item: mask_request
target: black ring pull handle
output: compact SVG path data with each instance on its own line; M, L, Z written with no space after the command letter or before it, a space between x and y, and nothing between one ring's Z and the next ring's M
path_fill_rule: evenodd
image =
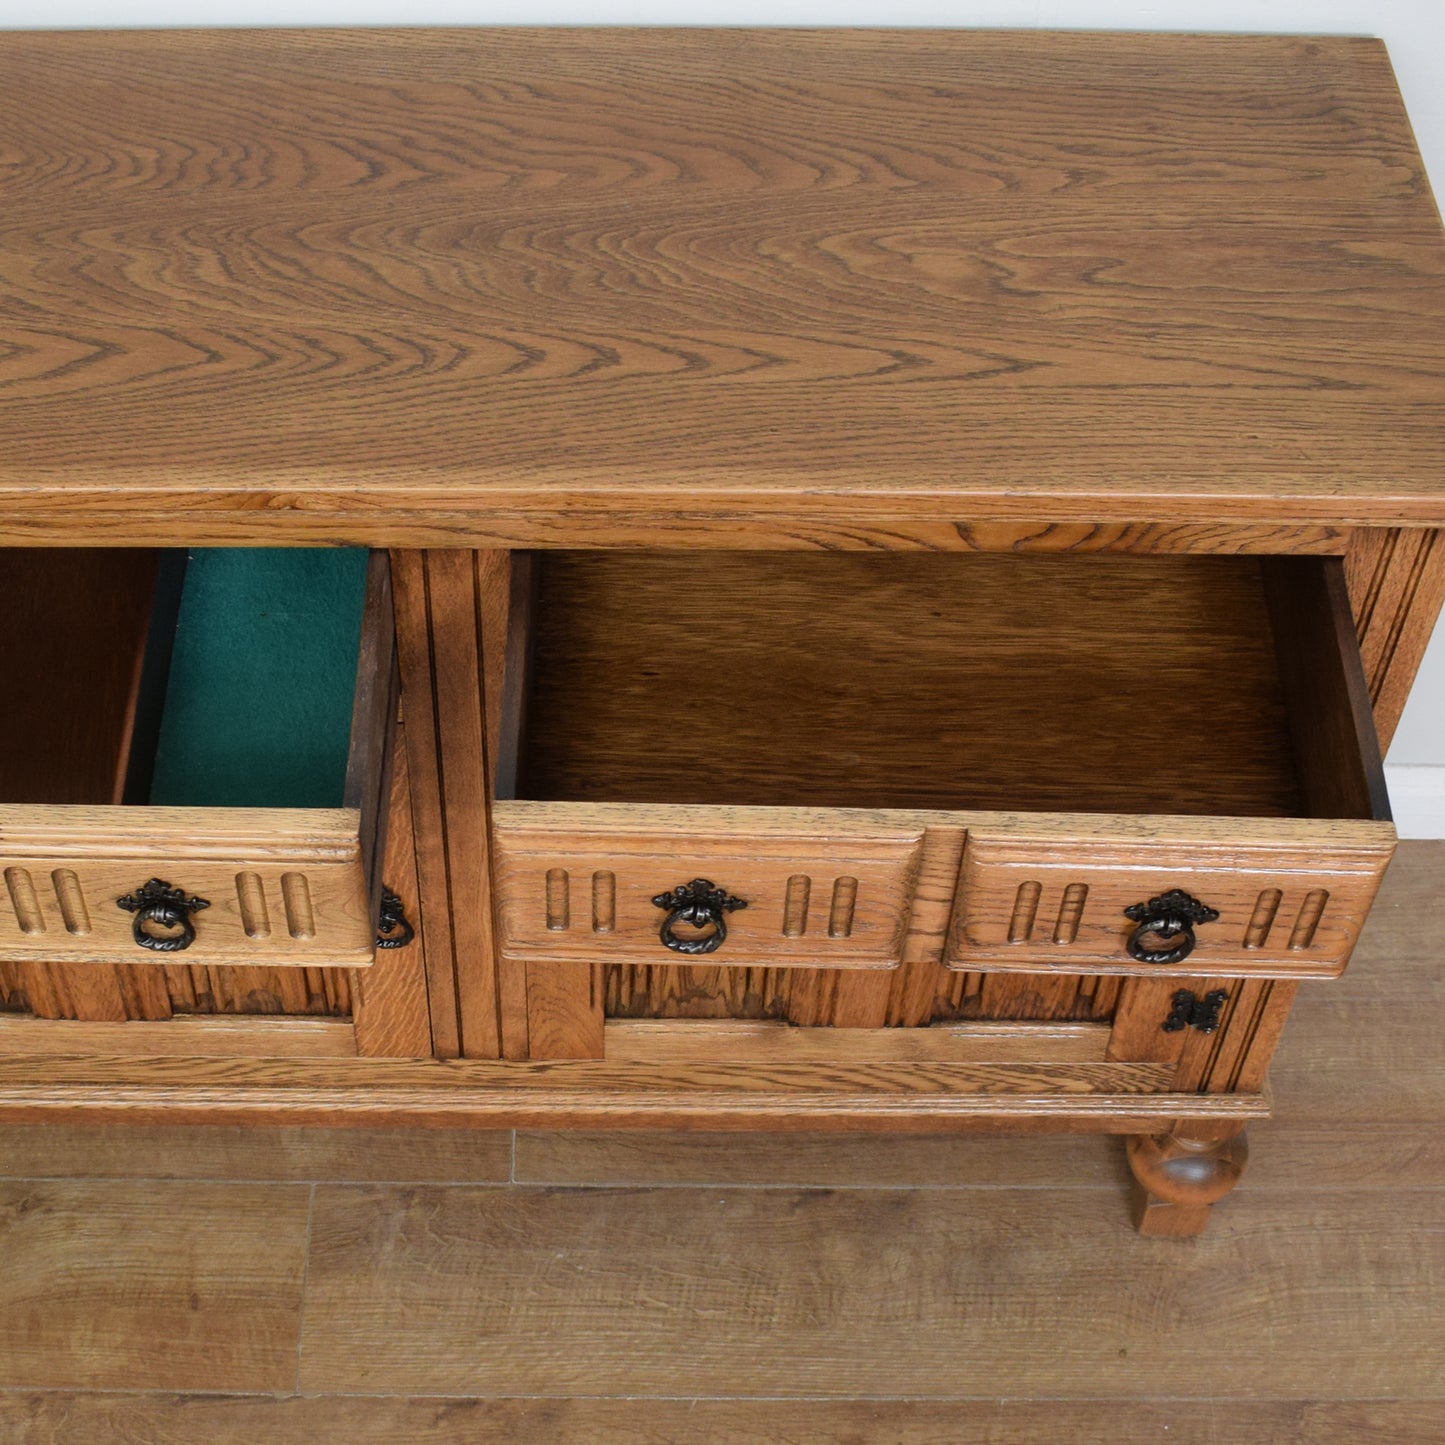
M660 940L670 951L693 956L712 953L721 947L727 936L725 913L748 907L745 901L730 895L709 880L698 878L652 897L652 902L657 907L668 911L659 931ZM711 931L695 937L679 937L675 931L679 923Z
M148 950L167 953L184 951L195 941L196 931L191 919L192 913L210 907L210 901L196 896L187 896L184 891L163 880L152 878L134 893L117 899L117 907L132 913L132 934L137 945Z
M405 947L415 939L415 929L405 915L405 905L396 893L383 885L381 895L375 946L380 949L393 949Z
M1183 891L1176 889L1124 909L1125 915L1137 924L1127 942L1127 950L1131 957L1141 962L1158 965L1167 965L1181 962L1191 954L1196 944L1195 926L1218 920L1219 913ZM1156 940L1155 945L1150 947L1149 940Z

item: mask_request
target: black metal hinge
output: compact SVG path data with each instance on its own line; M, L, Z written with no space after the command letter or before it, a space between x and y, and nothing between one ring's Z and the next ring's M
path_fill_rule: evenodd
M1228 997L1227 991L1222 989L1210 991L1200 1000L1192 990L1180 989L1173 994L1171 1012L1162 1026L1163 1031L1174 1033L1191 1027L1206 1034L1215 1032L1220 1026L1222 1008Z

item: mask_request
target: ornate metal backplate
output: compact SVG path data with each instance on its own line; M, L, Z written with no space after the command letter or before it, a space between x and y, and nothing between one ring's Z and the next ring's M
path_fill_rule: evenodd
M157 878L152 878L134 893L117 899L117 907L133 913L132 934L137 945L152 951L175 952L186 950L195 940L196 932L190 914L210 906L209 900L195 896L187 896L183 890Z
M1150 899L1147 903L1134 904L1124 909L1125 915L1137 924L1126 944L1130 956L1141 962L1164 965L1180 962L1192 952L1196 944L1195 925L1216 921L1220 915L1217 911L1180 889L1174 889ZM1157 939L1165 947L1150 947L1146 941L1151 938Z
M732 896L706 879L698 878L652 897L653 905L669 911L659 930L660 940L669 950L687 955L711 954L721 947L727 936L725 913L748 907L746 901ZM680 938L674 931L679 922L700 929L711 927L712 932L696 938Z

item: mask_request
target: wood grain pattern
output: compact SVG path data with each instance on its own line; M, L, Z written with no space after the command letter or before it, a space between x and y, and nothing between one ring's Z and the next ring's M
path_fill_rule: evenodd
M1122 980L1116 1011L1112 1022L1107 1056L1112 1059L1169 1063L1177 1066L1185 1045L1184 1032L1165 1032L1162 1026L1169 1017L1174 994L1181 987L1188 987L1199 996L1202 992L1198 978L1181 979L1171 976L1137 976ZM1238 980L1222 983L1228 989L1238 989Z
M792 977L788 970L687 965L623 965L604 967L604 1007L607 1018L630 1019L785 1019L789 1017Z
M726 941L702 961L707 967L892 968L899 964L922 838L915 829L851 823L846 815L837 816L826 836L768 837L729 832L725 822L706 822L697 808L699 829L664 837L648 826L650 809L639 809L641 830L582 828L566 834L566 804L538 804L528 813L552 815L531 832L498 815L494 830L496 881L504 954L532 962L602 962L638 965L688 962L687 956L668 952L658 933L668 914L652 900L693 879L706 879L747 905L725 915ZM846 932L830 925L830 899L840 878L853 880L857 903ZM594 911L594 878L603 871L615 879L615 908L605 927ZM792 925L786 916L790 887L795 879L813 896ZM549 877L571 903L555 921L547 904ZM684 935L700 932L678 923Z
M1300 985L1285 980L1201 980L1197 991L1205 992L1223 986L1228 992L1220 1027L1213 1035L1187 1029L1175 1076L1175 1088L1208 1092L1253 1091L1263 1089L1271 1060Z
M278 1012L342 1014L350 1010L347 981L317 970L336 965L368 966L373 953L379 794L385 787L391 626L384 556L374 558L368 582L344 808L331 810L118 807L125 789L126 760L157 555L118 554L121 567L63 552L49 575L55 605L43 609L62 652L76 599L87 609L87 627L129 661L128 703L109 697L111 668L97 667L95 710L108 736L108 782L97 781L59 724L60 764L75 776L11 788L0 811L0 851L6 884L0 906L6 951L19 962L19 989L34 1013L85 1020L165 1019L175 1012ZM117 901L157 875L210 902L196 918L196 940L184 958L139 950ZM7 742L18 759L44 749L31 716ZM36 571L32 555L20 552L13 570L23 591ZM307 970L308 978L286 982L275 974L288 969ZM61 706L82 708L57 693Z
M0 125L20 138L6 180L7 294L15 299L0 482L7 537L133 540L183 513L195 541L304 529L377 545L472 545L508 520L529 536L586 512L772 519L780 531L834 521L998 520L1442 524L1445 244L1382 44L1350 38L887 31L377 31L15 35L0 52ZM92 126L74 96L124 93L125 127Z
M1158 837L1144 847L1116 836L1113 819L1097 815L1077 839L1030 837L1030 823L1022 819L997 835L986 827L969 827L956 910L944 962L956 969L1088 970L1105 974L1156 973L1160 966L1134 961L1124 945L1136 925L1123 910L1179 886L1220 912L1219 920L1197 926L1195 950L1183 965L1169 965L1172 977L1184 970L1226 976L1335 977L1346 965L1394 848L1394 829L1386 823L1335 821L1315 840L1302 831L1293 847L1277 837L1266 842L1272 825L1236 820L1230 837L1188 839L1189 820L1166 820L1173 839ZM1011 940L1020 887L1042 884L1039 920L1022 936ZM1059 941L1057 919L1070 886L1088 889L1073 941ZM1280 895L1271 927L1258 943L1249 944L1250 929L1265 892ZM1310 900L1323 892L1325 901L1312 929L1302 930L1299 919L1314 913Z
M876 970L843 969L824 972L794 969L788 971L787 1016L790 1023L801 1026L825 1026L850 1029L881 1027L885 1023L890 979Z
M886 976L853 970L817 977L807 973L784 973L787 1018L795 1025L857 1029L928 1024L936 1015L940 981L950 977L940 962L955 895L964 835L960 829L925 827L913 874L912 892L899 969Z
M1091 1024L1045 1025L986 1022L915 1029L836 1028L825 1033L760 1021L612 1021L606 1025L607 1058L614 1063L689 1063L709 1061L773 1063L810 1061L820 1066L842 1062L1103 1062L1110 1037L1107 1026Z
M162 1022L130 1019L122 1022L77 1022L39 1018L0 1018L0 1056L68 1054L153 1056L157 1055L267 1057L354 1057L358 1052L356 1036L348 1019L198 1013L177 1015Z
M1029 1131L1162 1132L1179 1119L1238 1121L1268 1114L1264 1096L1167 1093L1173 1065L1122 1063L781 1063L615 1064L610 1062L330 1060L30 1058L0 1061L0 1119L48 1122L115 1118L137 1123L241 1122L420 1126L848 1129L866 1131Z
M351 981L355 970L343 968L249 967L191 967L175 965L155 970L164 976L174 1016L313 1016L340 1019L351 1016Z
M530 701L533 618L537 569L530 553L495 550L476 552L479 634L482 658L486 745L485 762L491 798L515 797L521 755L526 741L525 723ZM500 1055L508 1059L559 1055L533 1055L528 1042L532 1011L526 964L511 954L499 951L495 961ZM488 865L493 875L493 916L500 915L504 891L495 875L494 839L489 835ZM579 1012L585 1018L594 986L589 974L576 974L582 1001ZM549 1042L558 1042L558 1030L552 1028Z
M981 550L1108 551L1254 555L1339 555L1359 529L1338 525L1183 522L1171 523L1010 521L993 523L893 517L740 516L734 511L711 517L676 511L670 514L578 511L552 517L430 508L391 515L384 541L402 547L468 546L486 550L581 547L631 549L652 544L671 550L742 551L976 551ZM357 519L328 511L292 511L279 508L269 512L227 516L224 539L211 536L209 519L196 518L204 545L276 545L276 510L284 511L285 536L291 545L328 546ZM111 534L117 524L102 517L95 518L90 532ZM1034 549L1028 539L1042 534L1048 544ZM7 535L0 516L0 541Z
M589 1131L543 1130L518 1132L514 1173L518 1183L548 1186L699 1186L853 1188L1029 1188L1110 1191L1118 1200L1129 1178L1121 1141L1098 1135L926 1135L726 1134L703 1131Z
M1382 759L1342 564L1337 559L1271 558L1263 563L1263 577L1305 814L1315 817L1391 819Z
M358 1439L600 1441L653 1445L678 1439L834 1442L841 1433L949 1445L966 1432L994 1442L1278 1440L1293 1445L1426 1441L1439 1414L1439 1360L1429 1314L1445 1153L1439 1147L1438 954L1427 905L1437 890L1445 843L1404 845L1351 972L1329 987L1306 985L1275 1071L1278 1117L1254 1126L1251 1172L1207 1237L1188 1245L1130 1237L1116 1203L1120 1148L1105 1138L526 1133L519 1139L518 1177L539 1186L498 1217L503 1190L468 1190L447 1216L432 1212L440 1191L364 1191L366 1229L326 1228L327 1249L346 1250L360 1312L345 1312L346 1329L368 1319L389 1348L349 1357L394 1360L397 1338L433 1371L476 1369L480 1331L496 1340L495 1307L514 1328L501 1342L511 1391L565 1356L601 1378L620 1361L628 1387L650 1398L482 1402L460 1397L238 1397L76 1393L68 1339L45 1334L58 1383L48 1391L0 1393L0 1436L57 1445L92 1439L160 1445L324 1437L343 1426ZM506 1137L467 1131L45 1128L0 1129L0 1157L9 1169L150 1180L134 1217L149 1222L165 1211L177 1177L393 1180L506 1178ZM697 1400L698 1390L737 1391L738 1354L787 1329L798 1318L793 1354L812 1389L839 1399L799 1401L797 1383L779 1379L764 1399ZM902 1310L935 1326L899 1330L888 1366L888 1399L859 1401L858 1359ZM677 1328L696 1330L689 1362L706 1370L685 1401L654 1398L677 1366ZM367 1255L399 1247L382 1280L404 1303L365 1299ZM1240 1347L1241 1330L1257 1343L1265 1326L1288 1331L1284 1358ZM982 1377L1013 1400L958 1399ZM761 1196L742 1220L718 1200L744 1193ZM1174 1373L1180 1331L1194 1342L1186 1376ZM344 1347L327 1332L309 1337L330 1362ZM155 1259L141 1254L131 1276L155 1284ZM972 1347L975 1373L961 1377L949 1360ZM916 1387L948 1394L929 1403L898 1398ZM882 1039L925 1040L930 1032L885 1031ZM1241 1397L1280 1391L1282 1367L1290 1401ZM1054 1348L1024 1350L1045 1327ZM849 1294L858 1269L877 1287ZM472 1391L489 1383L469 1376L450 1387Z
M1196 1121L1184 1121L1164 1133L1131 1135L1126 1141L1127 1156L1134 1179L1131 1195L1131 1215L1141 1235L1177 1238L1199 1235L1209 1225L1213 1208L1238 1185L1248 1161L1248 1143L1237 1124L1200 1126Z
M1438 531L1415 532L1380 528L1357 530L1352 536L1346 560L1346 580L1360 642L1363 663L1382 751L1388 748L1445 597L1445 533Z
M1296 555L1337 555L1347 552L1354 534L1350 529L1326 527L1275 527L1241 524L1065 523L1043 520L1004 522L954 522L950 532L939 526L931 535L918 531L911 544L915 548L926 545L928 550L966 550L993 553L1004 551L1058 553L1123 552L1157 555L1174 553ZM889 550L910 550L909 538L903 535Z
M369 967L373 960L375 935L368 881L356 834L356 814L349 815L349 848L280 858L281 848L268 848L263 856L239 854L227 859L188 858L179 847L168 857L146 856L140 847L117 842L117 857L77 858L69 848L46 857L7 848L21 831L0 818L0 854L9 880L22 881L39 905L37 927L27 927L13 890L0 890L0 932L9 955L48 964L148 963L152 969L175 962L175 954L147 954L132 935L132 915L118 907L118 899L134 894L147 879L158 876L207 900L210 906L194 916L195 940L185 953L186 967L259 966L274 968ZM263 931L247 928L244 875L268 903ZM67 926L60 877L68 877L84 902L82 927ZM183 830L185 816L161 827Z
M1121 1250L1122 1210L1101 1213L1092 1191L994 1190L984 1204L968 1190L631 1189L480 1191L323 1188L317 1194L301 1379L302 1390L651 1395L749 1392L755 1399L824 1394L947 1397L959 1393L958 1360L973 1360L998 1395L1100 1398L1173 1389L1180 1337L1190 1340L1190 1395L1295 1395L1315 1391L1323 1368L1339 1394L1437 1399L1441 1357L1432 1284L1441 1248L1433 1197L1358 1191L1316 1199L1305 1188L1253 1199L1245 1189L1221 1209L1218 1232L1191 1244L1133 1239ZM1308 1310L1280 1304L1305 1297Z
M488 847L491 790L487 762L484 657L481 633L483 563L469 550L392 552L398 645L408 746L420 903L430 939L426 952L434 1050L438 1056L498 1057L501 1048Z
M351 980L356 1052L365 1056L427 1057L433 1054L426 960L426 921L421 912L406 743L399 724L393 739L382 881L400 897L416 937L403 948L376 949L372 967L354 974Z
M1395 833L1389 824L1359 820L1138 818L1092 814L953 814L894 811L506 802L495 805L496 827L510 881L513 847L558 860L580 840L624 838L643 853L675 851L681 838L698 850L716 839L749 839L760 857L820 838L919 837L929 829L967 835L960 881L962 904L955 912L945 960L950 968L1069 970L1069 981L1029 980L1031 989L1063 987L1071 998L1083 988L1076 970L1086 966L1092 976L1153 970L1128 958L1122 944L1132 926L1122 909L1184 879L1226 915L1220 924L1200 927L1196 966L1223 973L1332 977L1343 967L1392 853ZM1084 879L1091 891L1073 944L1052 943L1053 912L1037 939L1008 942L1019 885L1035 878L1049 880L1049 904L1056 912L1065 884ZM1245 948L1244 940L1262 890L1282 883L1278 924L1259 947ZM1289 947L1298 913L1312 891L1331 895L1307 946ZM1051 1017L1047 1011L993 1016ZM540 901L533 895L533 913L542 916Z
M932 1002L933 1019L942 1021L1006 1019L1028 1021L1106 1021L1112 1019L1122 978L1103 978L1096 974L1007 973L943 970L943 981Z
M522 755L527 739L527 718L532 686L532 658L538 567L534 554L524 551L494 551L483 553L482 629L488 706L488 755L494 758L494 795L499 798L515 798Z
M274 1128L223 1125L116 1129L107 1125L49 1127L31 1124L0 1127L1 1177L12 1179L127 1179L205 1181L379 1182L506 1183L511 1173L512 1138L507 1131L422 1131L398 1129Z
M0 800L9 803L121 803L160 553L154 550L90 550L13 548L0 551L0 598L5 623L0 628L0 672L8 681L4 750L0 752Z
M1021 808L1249 815L1297 813L1300 803L1259 565L1253 558L1086 555L664 554L560 552L542 556L529 744L520 797L549 800L915 808ZM697 666L679 638L700 638ZM1066 744L1049 719L1070 718Z
M384 883L383 866L387 858L387 834L391 819L391 773L394 763L399 687L389 555L378 548L369 554L355 682L343 802L358 813L358 835L374 937Z
M155 1213L152 1186L114 1180L101 1183L74 1181L0 1184L0 1211L8 1261L0 1291L0 1386L30 1388L69 1384L98 1388L288 1390L294 1387L302 1276L307 1240L308 1191L299 1185L185 1183L172 1187L163 1218Z
M409 1398L377 1395L270 1398L211 1395L148 1396L17 1393L0 1397L0 1429L13 1428L24 1445L69 1445L77 1439L107 1440L112 1445L184 1445L201 1438L215 1445L251 1445L260 1438L289 1445L335 1433L358 1445L471 1445L479 1439L507 1440L515 1445L672 1445L685 1438L697 1445L837 1445L839 1441L886 1439L889 1445L953 1445L961 1438L996 1445L1027 1445L1067 1438L1075 1445L1153 1445L1166 1436L1175 1445L1214 1445L1230 1436L1277 1445L1411 1445L1428 1439L1438 1418L1438 1400L1242 1400L1235 1397L1163 1399L746 1400Z
M536 1059L600 1059L605 1056L603 967L599 964L583 962L521 963L519 970L525 984L529 1057Z
M154 550L75 551L16 548L0 554L4 623L0 631L0 672L12 682L0 760L0 799L7 803L116 805L124 799L160 554ZM59 962L39 966L22 947L0 969L0 980L11 1004L42 1017L115 1022L130 1017L165 1019L171 1007L167 990L154 969L124 967L71 967Z

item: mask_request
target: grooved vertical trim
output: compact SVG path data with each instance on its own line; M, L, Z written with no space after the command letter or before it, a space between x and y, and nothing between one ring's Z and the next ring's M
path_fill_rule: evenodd
M425 954L432 945L428 920L422 912L411 813L411 793L404 729L400 728L394 742L382 878L398 893L417 934L406 947L378 950L372 966L352 971L351 980L357 1055L375 1057L424 1057L434 1053Z
M1173 1087L1180 1092L1225 1093L1257 1091L1264 1087L1267 1069L1298 988L1295 980L1194 978L1175 985L1189 987L1200 997L1213 989L1224 989L1228 994L1219 1029L1212 1035L1190 1029L1173 1036L1183 1040Z
M1210 1092L1210 1079L1227 1077L1229 1059L1239 1041L1251 1031L1260 996L1267 983L1256 980L1210 978L1183 979L1182 975L1177 987L1187 987L1201 1000L1211 991L1222 990L1228 995L1220 1012L1221 1025L1211 1034L1189 1027L1179 1032L1182 1043L1172 1087L1179 1092ZM1226 1060L1221 1068L1221 1055Z
M58 905L67 931L72 934L88 934L91 930L90 918L81 886L74 870L67 868L59 868L52 871L52 881Z
M1290 950L1303 950L1310 947L1329 901L1330 895L1328 890L1316 889L1309 892L1302 903L1288 943Z
M610 870L595 870L592 876L592 930L596 933L609 933L613 931L616 921L616 874Z
M1007 939L1011 943L1027 942L1031 939L1042 889L1038 881L1026 881L1018 885Z
M1237 1060L1233 1065L1228 1081L1228 1092L1256 1092L1264 1089L1270 1062L1299 988L1298 981L1274 980L1268 983L1247 1038L1242 1041Z
M397 551L392 558L397 627L422 913L428 932L427 963L435 1050L440 1056L498 1057L500 1042L489 853L490 797L485 744L485 702L477 558L470 550Z
M1250 949L1261 948L1266 944L1282 901L1282 891L1277 888L1268 888L1260 891L1244 937L1243 946Z
M304 939L314 937L316 930L314 912L308 879L303 873L293 871L281 874L281 885L284 910L289 934L293 939Z
M806 932L811 889L811 878L804 874L796 874L789 877L786 885L782 929L783 936L791 938L801 937Z
M841 876L834 881L828 928L829 937L849 937L852 931L858 886L857 879L850 876Z
M1387 750L1445 597L1445 534L1435 529L1357 529L1352 535L1344 569L1382 751Z
M271 927L261 876L252 870L237 873L235 882L243 930L248 938L263 939L270 937Z
M1064 889L1053 934L1053 940L1056 944L1065 945L1075 942L1088 895L1088 884L1071 883Z
M34 935L46 933L46 925L30 870L18 867L5 868L4 877L11 903L19 929L24 933Z
M489 819L491 802L503 784L508 795L515 793L523 737L530 649L531 595L535 581L529 555L494 549L473 553L475 624L480 660L480 706L484 723L482 767L484 800ZM532 1010L528 995L528 976L522 964L493 949L499 1055L511 1060L530 1057L529 1033ZM491 930L494 941L502 937L497 921L498 901L487 855L488 883L492 899Z
M442 796L462 1053L463 1057L498 1057L502 1052L494 941L495 934L489 852L491 796L486 729L486 705L482 635L483 581L479 553L444 549L426 554L428 595L439 746L442 763Z
M550 931L568 931L571 921L570 896L570 879L568 870L558 867L547 870L545 882L545 927Z

